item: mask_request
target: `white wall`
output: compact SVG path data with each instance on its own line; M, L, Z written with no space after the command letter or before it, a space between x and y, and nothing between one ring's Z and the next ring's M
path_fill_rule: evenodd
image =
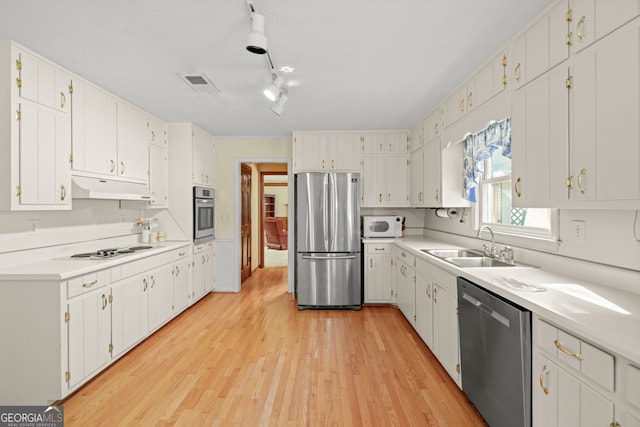
M530 248L549 253L633 270L640 271L640 242L635 240L633 228L636 212L625 210L559 210L559 234L560 242L556 245L541 248L539 242L531 241L525 239L515 240L511 239L507 242L514 247ZM426 228L465 236L476 237L476 230L472 228L472 222L468 219L471 209L469 208L463 224L459 219L445 219L437 217L432 210L427 210L424 223ZM578 241L573 238L574 220L585 220L585 236L584 241ZM504 238L498 235L495 239L499 242L505 242ZM635 232L640 237L640 229Z
M130 203L125 207L121 207L120 202L109 200L81 200L75 199L73 203L73 210L67 211L0 212L0 253L5 253L22 250L39 248L49 246L80 242L119 236L135 234L139 232L136 222L142 216L151 216L153 211L144 211L144 203L140 202L137 208L134 203ZM38 229L35 233L29 230L29 223L36 219Z

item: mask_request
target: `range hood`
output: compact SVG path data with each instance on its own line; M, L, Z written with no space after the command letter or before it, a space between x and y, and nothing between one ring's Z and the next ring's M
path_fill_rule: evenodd
M146 184L141 184L87 177L77 176L72 176L72 199L94 199L121 200L152 201L152 196Z

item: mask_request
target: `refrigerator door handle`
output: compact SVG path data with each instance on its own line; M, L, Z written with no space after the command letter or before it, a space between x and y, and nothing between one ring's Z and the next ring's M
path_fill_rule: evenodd
M336 256L312 256L304 255L303 254L302 259L315 260L332 260L351 259L355 259L357 255Z

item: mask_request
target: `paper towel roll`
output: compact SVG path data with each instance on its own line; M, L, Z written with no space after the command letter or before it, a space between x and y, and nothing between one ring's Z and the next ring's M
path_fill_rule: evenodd
M457 218L459 214L459 212L457 208L439 208L435 210L436 217L437 216L441 218Z
M442 218L448 218L448 214L447 211L449 210L442 208L438 208L440 209L436 209L435 212L436 216Z

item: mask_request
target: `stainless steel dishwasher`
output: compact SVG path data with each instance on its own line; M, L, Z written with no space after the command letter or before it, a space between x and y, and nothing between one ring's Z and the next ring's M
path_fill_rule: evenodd
M491 427L531 426L531 312L500 297L463 278L457 277L462 387L464 391Z

